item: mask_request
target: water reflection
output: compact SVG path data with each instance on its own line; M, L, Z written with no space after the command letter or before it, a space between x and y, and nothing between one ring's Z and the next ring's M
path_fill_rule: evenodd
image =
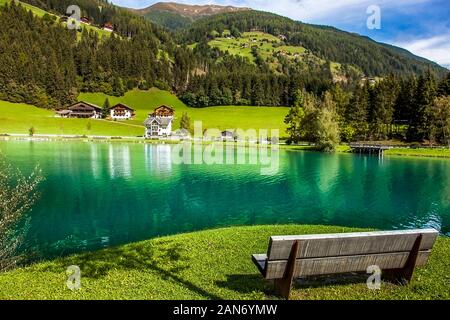
M122 177L131 177L131 171L130 150L130 146L125 144L115 144L113 143L108 145L108 153L109 169L111 178Z
M144 149L146 167L148 171L148 173L152 174L166 175L170 174L172 167L172 150L170 145L162 145L144 144L145 151Z
M100 248L163 235L222 226L285 223L326 224L387 229L424 227L431 226L450 236L450 160L422 159L384 158L340 154L330 155L311 152L280 151L279 173L271 176L262 176L260 166L244 165L185 165L172 163L172 145L86 143L0 142L0 149L16 166L29 173L36 164L40 165L46 178L42 188L42 197L33 210L31 229L27 241L30 246L38 249L44 257Z
M99 148L97 144L92 143L90 145L91 165L93 176L94 178L98 179L100 175L100 169L99 165L100 159L99 152Z

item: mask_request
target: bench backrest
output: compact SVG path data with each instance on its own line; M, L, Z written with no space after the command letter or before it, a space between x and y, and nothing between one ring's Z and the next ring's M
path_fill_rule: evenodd
M438 233L435 229L416 229L412 230L366 232L331 234L325 234L290 236L271 236L267 256L265 279L277 279L283 276L289 255L294 241L299 241L296 264L297 265L295 277L365 271L369 265L376 265L383 269L396 269L404 266L418 236L422 234L422 239L416 265L420 266L426 263Z

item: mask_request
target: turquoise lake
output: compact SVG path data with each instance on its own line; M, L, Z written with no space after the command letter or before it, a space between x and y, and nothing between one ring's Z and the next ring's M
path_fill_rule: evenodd
M137 144L94 142L75 142L1 141L0 152L26 175L38 164L46 179L40 187L41 197L31 212L31 226L27 239L27 246L46 258L122 244L159 236L226 226L293 223L367 227L387 230L429 227L434 227L445 235L450 235L450 160L443 159L365 156L348 154L328 154L280 150L278 174L261 175L259 165L194 165L173 163L172 145Z

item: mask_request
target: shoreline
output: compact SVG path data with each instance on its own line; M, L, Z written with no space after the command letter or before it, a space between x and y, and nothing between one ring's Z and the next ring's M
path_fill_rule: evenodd
M33 136L26 134L1 134L0 141L43 141L72 142L104 142L111 143L115 142L149 144L176 144L188 140L165 138L151 139L135 136L121 136L71 135L43 134L37 134ZM400 146L397 148L386 150L384 156L394 157L423 158L431 158L450 159L450 149L444 147L430 148L413 148ZM311 145L288 145L284 143L278 143L279 149L294 151L303 151L322 152L317 150ZM343 144L338 146L335 152L351 154L351 150L348 145ZM263 146L270 147L270 144L245 143L249 146ZM229 144L237 144L233 141L213 141L216 143ZM206 145L211 143L211 141L202 141L201 143Z

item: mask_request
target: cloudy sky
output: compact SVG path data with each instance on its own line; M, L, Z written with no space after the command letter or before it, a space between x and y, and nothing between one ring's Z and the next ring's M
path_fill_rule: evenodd
M334 26L340 29L365 35L377 40L405 48L417 55L424 57L450 68L450 0L274 0L178 0L177 2L191 4L218 4L250 7L254 9L268 11L287 16L293 19L309 23L329 25ZM373 5L379 6L381 15L381 29L370 29L366 26L369 15L366 10ZM136 8L143 8L159 1L156 0L112 0L113 4Z

